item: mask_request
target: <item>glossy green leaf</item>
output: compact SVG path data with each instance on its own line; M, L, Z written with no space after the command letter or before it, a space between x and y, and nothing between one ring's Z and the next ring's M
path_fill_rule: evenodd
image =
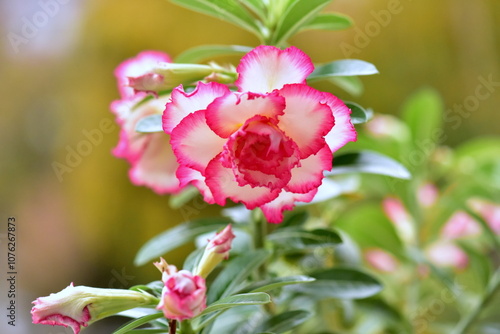
M296 0L289 5L279 22L271 44L276 45L280 45L297 32L304 25L310 22L331 0Z
M434 146L442 143L436 142L436 134L439 130L441 126L443 115L443 104L440 96L438 92L432 89L423 89L410 97L403 108L402 115L403 120L406 122L412 134L413 141L416 145L420 144L422 146L426 142L431 142ZM432 152L429 150L428 155Z
M239 4L237 0L170 0L174 3L192 10L221 19L247 30L260 36L260 31L253 17Z
M312 20L301 28L301 30L330 30L334 31L347 29L351 27L353 23L352 19L348 16L343 14L337 13L322 13L313 18Z
M154 333L162 334L160 333L166 334L168 333L168 329L141 329L137 330L133 330L128 333L141 334L156 334Z
M151 314L135 320L133 320L125 324L111 334L124 334L142 325L149 323L149 322L159 318L164 317L164 315L161 311L157 313Z
M333 298L346 299L360 299L369 297L379 293L382 289L382 284L377 280L371 276L355 269L343 268L334 268L310 274L310 276L316 278L316 281L307 284L291 286L288 289L304 294L317 299Z
M354 124L359 124L367 122L369 119L369 114L367 110L366 110L358 104L351 102L344 101L347 107L351 108L351 122Z
M364 90L364 86L360 78L356 76L333 76L328 78L328 81L332 83L338 87L342 89L353 96L360 96Z
M266 250L260 249L261 250L250 251L231 260L226 266L218 275L214 281L213 281L207 294L207 299L208 303L212 303L235 292L239 285L245 280L261 265L266 261L270 254Z
M308 78L309 81L329 79L333 77L342 76L370 75L379 73L375 66L368 62L360 60L354 59L344 59L335 61L325 64L317 66L313 73L312 72Z
M156 114L154 115L147 116L145 117L140 119L137 123L135 129L135 131L142 133L146 133L163 132L162 121L162 115L160 114Z
M279 245L284 249L302 250L317 247L331 247L340 244L342 241L339 235L333 231L324 229L306 230L295 228L283 228L285 229L280 229L268 235L268 240Z
M339 155L334 158L332 170L324 174L329 175L336 175L350 173L366 173L384 175L402 179L409 179L411 176L410 172L401 164L393 159L379 153L368 151L361 151L363 152L349 153Z
M180 63L199 63L208 59L212 59L214 57L220 56L235 55L239 55L247 53L253 49L247 46L233 45L204 45L192 48L185 51L176 57L175 62Z
M230 223L230 220L223 218L202 218L179 225L171 229L167 230L151 239L139 250L134 261L135 265L142 265L167 253L172 250L189 242L199 235L217 230L225 226Z
M266 6L262 0L238 0L239 3L248 8L256 15L262 20L264 20L266 16Z
M301 310L295 310L282 313L268 319L261 325L259 327L257 332L261 332L284 333L289 331L295 328L303 323L311 317L311 313Z
M240 290L240 293L245 292L265 292L270 291L277 288L290 285L308 283L316 280L312 277L301 275L296 275L298 276L279 277L253 283Z
M226 297L211 304L197 317L200 317L206 315L213 312L238 306L245 305L256 305L265 304L271 302L271 298L268 294L261 292L255 292L253 293L247 293L234 295Z

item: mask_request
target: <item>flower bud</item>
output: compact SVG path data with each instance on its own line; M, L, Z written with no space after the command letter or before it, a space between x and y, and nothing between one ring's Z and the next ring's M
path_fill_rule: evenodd
M229 252L231 248L232 241L236 236L233 234L231 225L227 225L220 233L217 233L215 237L211 240L209 242L205 249L205 250L195 272L198 275L206 278L215 267L223 260L229 258Z
M41 297L33 302L34 306L31 311L33 324L55 325L67 327L71 327L75 334L79 333L82 327L86 327L93 322L126 310L141 306L157 304L158 299L148 294L129 290L113 289L105 289L82 286L75 286L71 283L68 287L59 292L46 297Z
M384 272L392 272L396 270L399 265L398 261L389 253L381 249L374 248L366 251L365 253L365 257L368 263L374 268L379 271Z
M204 79L204 78L213 74L215 68L209 65L191 64L183 64L163 62L158 62L155 66L151 68L149 72L143 75L129 78L128 86L132 87L136 91L143 91L153 93L157 93L158 91L171 89L176 87L181 84L192 83Z
M416 233L413 219L407 211L403 204L399 199L391 197L386 197L383 202L383 209L385 213L394 225L395 229L402 241L411 244L415 243Z
M452 215L444 225L441 231L441 236L445 239L455 239L465 237L472 236L480 234L481 229L478 223L469 215L463 211L457 211Z
M154 265L162 272L162 280L164 284L160 301L156 309L163 311L166 318L180 321L192 318L201 313L206 307L206 287L204 278L197 276L186 270L177 271L176 267L168 264L164 259Z
M451 242L447 241L439 241L429 247L426 251L427 256L432 263L438 266L443 267L453 267L459 269L464 269L469 264L469 259L466 253L459 247Z

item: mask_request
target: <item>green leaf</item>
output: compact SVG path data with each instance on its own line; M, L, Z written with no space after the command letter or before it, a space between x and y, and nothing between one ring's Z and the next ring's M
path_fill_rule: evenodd
M297 32L304 25L310 22L331 0L297 0L290 4L280 20L278 24L271 45L280 45Z
M153 314L134 320L133 320L125 324L111 334L124 334L136 328L149 322L159 318L164 317L164 314L161 312Z
M307 24L302 27L300 31L309 30L329 30L333 31L342 30L350 28L353 24L352 19L348 16L343 14L337 13L324 13L318 15L314 18Z
M344 101L347 107L351 108L351 122L354 124L359 124L367 122L369 119L369 112L359 105L353 102L350 102Z
M187 270L193 272L197 266L198 266L199 262L203 256L205 249L206 248L200 248L195 250L190 254L189 255L184 262L183 267L184 270Z
M393 159L379 153L368 151L362 151L360 152L343 154L335 157L332 170L324 174L329 175L336 175L350 173L366 173L384 175L402 179L407 179L411 178L410 172L401 164Z
M301 310L296 310L294 311L290 311L279 314L267 320L258 328L257 332L262 332L283 333L291 330L300 325L310 318L311 313Z
M137 123L135 129L136 132L145 133L163 132L162 119L162 115L160 114L154 114L156 115L152 115L141 118Z
M260 30L255 21L248 11L247 11L235 0L171 0L172 2L189 9L224 20L237 26L247 30L260 36Z
M157 333L159 334L161 333L166 334L168 333L168 329L141 329L137 330L133 330L128 333L141 334L153 334Z
M261 0L238 0L238 1L241 5L246 7L253 11L262 21L266 18L266 7L263 1Z
M223 270L218 275L214 281L213 281L207 294L207 300L210 304L233 293L240 284L248 278L251 274L255 270L266 261L270 254L266 250L260 249L261 250L250 251L231 260Z
M261 292L256 292L254 293L247 293L234 295L224 298L213 303L208 306L198 317L200 317L216 311L218 311L230 308L237 306L246 305L257 305L269 303L271 302L271 298L268 294Z
M360 78L356 76L335 76L328 78L328 82L329 81L338 87L342 89L353 96L360 96L364 90L364 86Z
M333 231L324 229L306 230L291 227L292 228L279 229L268 235L268 240L281 246L281 248L288 250L292 249L295 250L302 250L317 247L325 247L334 246L340 244L342 241L339 235Z
M169 204L172 209L179 209L200 194L197 188L193 186L188 186L182 190L179 194L174 194L170 196L169 200Z
M354 269L344 268L334 268L310 274L310 276L317 280L308 284L290 286L288 289L304 294L317 299L333 298L348 299L360 299L369 297L378 293L382 290L382 286L380 282L371 276L363 272Z
M293 276L273 278L253 283L240 290L240 292L266 292L278 288L285 286L297 284L308 283L316 280L312 277L301 275L296 275L298 276Z
M436 133L441 126L443 115L443 104L440 96L437 91L430 89L422 89L410 97L403 107L402 117L410 129L415 144L421 144L425 141L430 141L437 145L442 143L437 143L435 139Z
M199 235L217 230L229 224L230 220L223 218L202 218L179 225L171 229L167 230L151 239L139 250L134 261L135 265L142 265L167 253L172 250L189 242Z
M247 53L253 49L247 46L233 45L204 45L192 48L185 51L176 57L175 62L180 63L199 63L203 61L208 59L212 59L213 57L231 55L238 55Z
M335 61L325 64L317 66L315 70L309 75L308 79L309 81L330 79L331 77L346 76L370 75L379 73L374 65L365 61L354 59L344 59Z

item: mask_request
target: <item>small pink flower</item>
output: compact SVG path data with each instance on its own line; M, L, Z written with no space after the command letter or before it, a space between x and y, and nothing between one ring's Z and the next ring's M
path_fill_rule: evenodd
M227 225L221 232L217 233L215 237L211 240L209 242L206 247L202 257L196 269L195 274L200 276L206 278L215 267L223 260L228 259L230 248L231 250L232 241L236 236L233 234L231 225Z
M284 50L269 46L260 46L243 57L237 69L239 77L235 84L239 92L230 91L226 86L217 83L199 84L193 92L187 94L180 86L172 92L172 101L167 104L163 117L163 129L172 136L171 143L180 166L177 173L182 185L191 183L198 187L206 202L225 205L227 199L243 203L248 209L261 208L269 222L278 223L283 220L283 210L290 210L296 201L311 202L323 178L323 171L331 169L332 153L350 141L356 140L356 133L350 119L350 111L336 96L315 90L305 84L305 79L313 70L313 65L308 56L294 46Z
M105 317L130 309L141 306L149 305L153 305L157 303L157 299L150 295L130 290L108 289L102 289L83 286L74 286L72 284L61 291L46 297L41 297L33 302L34 306L31 311L33 323L46 325L70 327L75 334L79 333L82 327L86 327L90 324Z
M431 245L426 249L426 253L428 257L431 262L438 266L445 267L454 267L458 269L463 269L468 266L469 259L466 253L459 247L453 243L449 241L441 241Z
M430 183L424 183L418 187L417 194L417 199L418 201L423 207L428 208L435 204L438 198L439 194L437 187L434 184Z
M411 243L414 242L416 233L413 219L408 212L401 201L397 198L393 197L386 197L383 201L383 209L385 213L392 223L393 223L398 234L403 241Z
M442 237L448 239L455 239L469 236L478 235L481 231L481 229L477 222L469 215L463 211L457 211L452 215L444 225L441 231Z
M392 272L396 270L399 264L397 260L389 253L381 249L370 249L365 252L365 256L368 263L374 268L380 271L385 272Z
M206 307L206 291L205 280L200 276L196 276L186 270L177 271L175 267L167 265L162 258L162 262L155 264L159 269L164 268L162 279L164 284L160 301L156 309L163 311L166 318L180 321L192 318L200 314Z
M145 77L158 63L170 61L169 55L155 51L145 51L132 58L125 61L117 67L115 74L122 99L115 101L111 104L111 109L117 118L117 123L121 126L120 140L113 153L116 157L126 159L132 165L128 175L134 185L151 187L157 194L173 193L177 192L182 188L175 174L179 165L176 160L169 142L170 137L162 132L144 134L136 132L135 128L140 119L149 116L162 113L170 96L163 96L159 98L143 101L147 94L143 92L139 92L130 87L130 78Z

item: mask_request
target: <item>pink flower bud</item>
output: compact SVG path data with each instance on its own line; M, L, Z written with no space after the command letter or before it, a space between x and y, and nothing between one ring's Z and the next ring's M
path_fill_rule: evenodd
M464 269L468 264L469 260L467 254L459 247L451 242L444 241L435 243L429 247L426 251L428 257L431 262L438 266L445 267L454 267L458 269Z
M441 231L441 235L446 239L456 239L458 238L476 235L480 233L481 229L477 222L469 215L463 211L457 211L448 220L443 227Z
M430 207L435 204L437 200L439 195L437 187L434 184L430 183L425 183L420 186L417 191L417 197L418 201L422 206L426 208Z
M416 235L413 219L407 211L403 204L399 199L392 197L386 197L383 202L383 209L385 213L394 225L397 232L400 238L404 241L408 243L413 243L415 239L415 233Z
M381 249L371 249L366 251L365 256L367 261L371 266L377 270L384 272L392 272L396 270L399 264L397 260L389 253Z
M469 200L469 205L478 213L483 217L491 228L496 234L500 235L500 205L498 204L477 198L472 198L474 199Z
M86 327L90 324L105 317L130 309L141 306L157 304L158 300L154 297L147 294L129 290L111 289L102 289L83 286L74 286L72 284L61 291L46 297L41 297L33 302L34 306L31 311L33 324L55 325L67 327L71 327L75 334L79 333L82 327Z
M180 321L192 318L200 314L206 307L206 289L205 280L199 276L195 276L190 272L186 270L176 271L168 270L163 272L163 280L165 285L163 288L160 302L157 307L158 310L162 310L166 318ZM168 265L168 268L173 267Z
M199 263L195 272L198 275L202 277L207 277L212 270L223 260L229 258L229 252L231 248L232 241L236 236L233 234L231 225L227 225L220 233L217 233L215 237L211 240L209 242Z

